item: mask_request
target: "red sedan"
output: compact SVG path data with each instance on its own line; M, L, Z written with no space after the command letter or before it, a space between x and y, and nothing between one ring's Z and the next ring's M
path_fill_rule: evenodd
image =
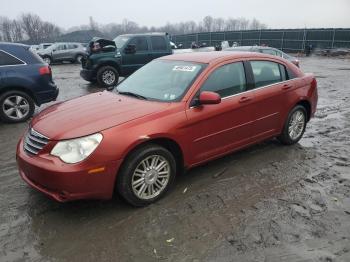
M19 142L17 149L17 160L21 176L28 184L60 202L79 199L110 199L115 191L132 205L139 206L150 204L163 196L173 183L177 173L261 141L276 137L284 144L290 145L298 142L303 135L307 123L315 113L317 101L317 84L313 74L303 74L299 68L287 61L278 57L255 53L207 52L203 53L190 53L167 56L150 62L118 85L113 92L106 91L89 95L51 106L36 116Z

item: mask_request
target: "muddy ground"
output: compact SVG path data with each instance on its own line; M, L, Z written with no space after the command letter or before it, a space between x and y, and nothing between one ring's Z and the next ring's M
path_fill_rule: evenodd
M319 85L319 103L316 117L309 123L304 137L299 144L292 146L283 146L274 139L192 170L178 178L176 186L164 199L148 207L135 209L116 198L110 201L84 201L62 204L50 200L42 194L33 190L20 179L15 163L15 149L17 141L27 124L7 125L0 123L0 261L277 261L350 261L350 60L330 58L302 58L301 63L304 72L315 72ZM64 100L99 90L80 79L78 75L79 65L55 65L53 69L55 80L61 90L58 100Z

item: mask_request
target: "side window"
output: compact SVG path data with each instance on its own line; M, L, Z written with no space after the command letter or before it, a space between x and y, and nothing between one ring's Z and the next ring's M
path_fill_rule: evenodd
M201 91L212 91L218 93L222 98L225 97L240 93L246 90L246 81L244 67L242 62L238 62L236 63L228 64L220 67L213 72L211 74L201 88Z
M74 44L68 44L67 46L69 47L66 49L74 49L78 48L78 45Z
M166 51L167 49L167 44L165 39L163 38L165 37L159 36L151 36L152 49L155 51Z
M15 57L6 53L2 51L0 51L0 66L17 65L24 64L24 63Z
M66 49L66 45L62 44L61 44L56 47L56 51L61 51Z
M136 47L136 52L143 51L147 51L149 50L148 45L147 38L145 37L134 37L133 40L132 38L128 44L135 45Z
M279 67L281 76L281 80L283 81L288 80L288 75L287 77L286 69L284 65L279 64Z
M255 88L260 87L280 82L283 79L280 71L280 67L278 63L273 62L269 61L250 61L255 81Z
M289 79L293 79L297 77L295 73L291 70L290 70L288 67L286 71L287 73L287 78Z
M261 52L267 54L277 56L277 52L275 50L271 49L262 49Z

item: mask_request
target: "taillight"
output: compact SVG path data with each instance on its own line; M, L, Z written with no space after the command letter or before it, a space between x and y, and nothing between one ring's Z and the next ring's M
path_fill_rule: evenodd
M51 70L50 66L42 66L44 67L40 67L39 70L40 75L51 75Z

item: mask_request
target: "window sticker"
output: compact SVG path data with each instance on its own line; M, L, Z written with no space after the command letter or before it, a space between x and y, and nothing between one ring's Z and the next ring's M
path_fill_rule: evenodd
M196 66L174 66L173 69L173 71L177 71L188 72L194 72L196 68Z

